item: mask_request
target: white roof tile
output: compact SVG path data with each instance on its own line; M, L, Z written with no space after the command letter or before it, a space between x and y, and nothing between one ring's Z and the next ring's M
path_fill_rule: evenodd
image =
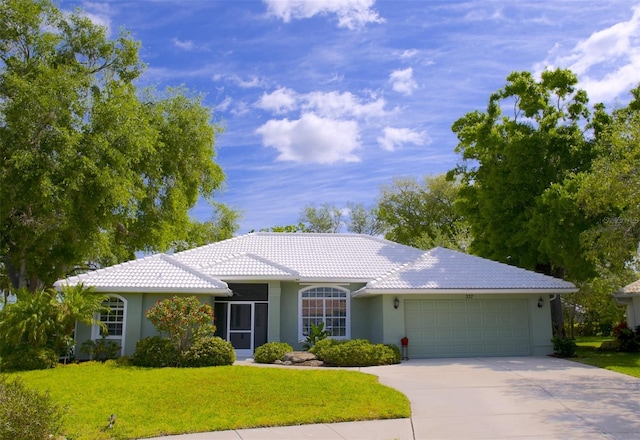
M120 292L132 292L136 291L153 292L177 292L204 293L224 295L231 295L226 283L202 273L184 265L170 256L163 254L158 254L93 271L56 282L53 286L60 287L66 284L73 286L81 283L87 286L93 286L97 291Z
M553 291L560 292L575 291L575 285L558 279L477 257L437 247L428 252L367 235L349 234L253 233L171 255L161 254L128 262L58 281L55 285L83 283L104 292L161 292L206 293L220 295L232 294L222 280L296 280L304 282L358 282L368 284L355 295L379 294L391 291L410 290L417 293L469 290Z
M424 251L367 235L348 234L263 233L253 233L175 254L174 257L185 264L196 267L210 274L229 272L244 274L247 278L273 275L274 267L279 268L288 274L298 274L298 278L304 280L317 280L368 281L392 270L399 265L412 261L422 255ZM249 255L266 263L246 265L247 259L228 259L230 255Z
M620 289L620 293L625 294L633 295L638 294L640 294L640 280L638 280Z
M571 283L560 279L478 257L442 248L434 248L424 254L414 262L404 265L389 273L370 282L356 294L373 294L388 291L413 290L417 293L424 292L462 291L466 290L505 291L554 291L558 290L575 291L575 286Z

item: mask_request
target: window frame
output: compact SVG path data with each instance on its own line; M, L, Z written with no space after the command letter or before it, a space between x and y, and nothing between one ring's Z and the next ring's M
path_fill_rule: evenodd
M345 336L329 336L333 339L340 340L348 340L351 336L351 321L350 317L351 313L351 307L350 303L351 297L351 292L349 289L339 285L331 284L315 284L306 286L298 290L298 338L299 342L303 342L307 339L303 332L303 321L305 317L303 315L303 301L308 298L303 298L304 293L310 290L321 288L325 288L334 289L343 292L345 295L344 299L345 303L346 316L345 317ZM326 315L326 299L337 299L325 296L321 297L323 301L323 311L322 322L324 322L326 327L327 319L332 317Z
M112 298L115 298L121 301L123 305L122 307L123 311L122 318L122 335L107 335L104 339L118 341L121 347L121 356L124 352L126 332L127 315L128 307L127 300L123 297L119 295L115 294L107 294L107 301ZM92 325L91 340L97 340L102 339L101 326L97 323ZM102 313L97 313L94 317L96 321L101 322Z

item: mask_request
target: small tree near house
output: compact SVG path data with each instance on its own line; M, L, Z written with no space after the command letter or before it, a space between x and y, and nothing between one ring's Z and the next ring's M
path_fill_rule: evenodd
M213 308L207 304L203 304L194 296L183 297L179 296L175 296L172 298L160 301L153 307L146 312L146 316L154 325L158 331L165 334L180 351L186 350L190 345L195 337L212 336L216 329L213 323Z

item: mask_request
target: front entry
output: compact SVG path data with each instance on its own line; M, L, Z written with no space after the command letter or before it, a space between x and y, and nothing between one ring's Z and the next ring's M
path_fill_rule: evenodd
M267 342L268 323L268 286L264 284L229 284L230 289L235 293L231 298L219 298L214 305L214 310L216 330L216 335L230 342L233 346L238 358L252 357L255 349Z
M252 356L254 348L254 319L253 321L255 303L229 303L228 310L227 325L228 323L227 331L228 339L232 344L236 351L237 357L248 357Z

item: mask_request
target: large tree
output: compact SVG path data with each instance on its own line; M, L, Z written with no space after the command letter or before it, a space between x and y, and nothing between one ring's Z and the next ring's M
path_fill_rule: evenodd
M420 181L414 177L395 178L391 184L382 185L378 201L377 213L380 220L386 227L386 238L400 243L425 249L441 246L466 252L470 242L469 225L455 209L454 204L457 198L460 184L454 180L447 180L445 175L427 176Z
M593 225L593 220L583 217L579 207L569 202L562 204L563 197L554 197L552 184L564 181L573 174L588 171L595 156L595 142L607 120L601 107L593 118L589 109L586 92L577 88L577 76L567 70L558 69L543 72L539 81L529 72L515 72L509 75L505 87L491 95L486 112L474 111L457 120L452 127L459 140L456 151L462 155L462 163L452 173L462 178L463 185L457 207L471 225L472 236L471 251L479 255L518 266L577 281L588 279L596 274L596 269L586 256L588 249L580 240L581 234ZM554 322L557 328L562 322L560 302L554 301Z
M211 114L199 98L181 89L161 93L137 90L133 83L144 68L138 57L138 43L123 33L113 40L107 37L105 28L96 25L80 13L69 14L59 11L50 0L2 0L0 8L0 256L14 288L27 286L31 290L51 283L87 261L110 263L133 257L136 251L163 250L182 237L192 223L187 212L201 196L210 198L225 177L214 159L214 138L220 127L211 124Z

